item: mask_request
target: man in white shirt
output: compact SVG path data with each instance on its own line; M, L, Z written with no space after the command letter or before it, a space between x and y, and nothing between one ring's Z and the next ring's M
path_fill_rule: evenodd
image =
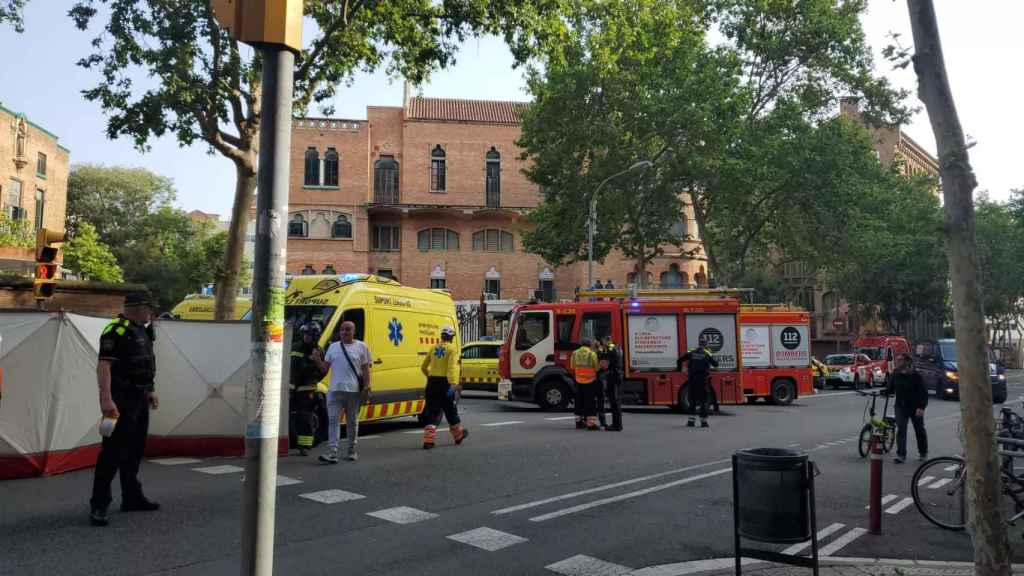
M318 353L314 353L314 359L319 365L322 371L330 370L330 380L327 397L327 408L329 424L328 433L328 451L319 457L320 462L334 464L338 462L338 447L340 432L340 411L345 410L348 447L347 461L355 461L357 457L356 450L360 407L370 391L371 377L370 367L372 360L370 351L364 342L355 339L355 324L348 320L341 324L339 332L341 340L331 343L322 359Z

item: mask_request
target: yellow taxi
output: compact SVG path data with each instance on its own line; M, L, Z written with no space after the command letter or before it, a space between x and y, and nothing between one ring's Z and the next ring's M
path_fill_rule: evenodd
M461 365L462 363L461 384L463 390L478 390L496 392L500 377L498 367L502 342L498 340L481 340L467 343L462 346Z

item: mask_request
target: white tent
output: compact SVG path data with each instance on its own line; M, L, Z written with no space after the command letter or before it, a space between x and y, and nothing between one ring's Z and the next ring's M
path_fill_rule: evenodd
M98 433L99 410L96 377L96 361L100 333L110 320L66 313L26 312L0 312L0 367L3 377L0 392L0 478L53 474L94 465L101 438ZM147 455L211 456L241 454L244 450L245 409L244 388L250 373L250 325L242 322L207 322L156 321L157 388L161 401L159 410L152 411ZM287 449L287 362L283 367L280 444Z

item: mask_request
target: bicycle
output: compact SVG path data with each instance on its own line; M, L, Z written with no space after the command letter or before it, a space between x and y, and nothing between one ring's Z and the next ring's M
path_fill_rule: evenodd
M859 436L858 447L859 453L862 458L866 457L870 453L871 439L874 433L880 435L882 439L882 448L885 453L890 453L895 441L895 417L888 415L889 395L881 391L871 392L866 392L862 390L857 390L858 394L872 398L865 406L865 424L862 428ZM884 393L885 399L881 419L876 419L876 407L877 397Z
M967 523L966 490L964 483L965 473L965 460L960 456L943 456L930 459L922 463L914 473L911 486L912 497L916 507L927 520L944 529L959 531L964 529ZM997 452L1002 458L1000 469L1001 491L1013 508L1006 521L1011 526L1024 515L1024 474L1017 474L1013 463L1015 458L1024 457L1024 419L1005 406L995 424L997 428L995 441L1002 446Z

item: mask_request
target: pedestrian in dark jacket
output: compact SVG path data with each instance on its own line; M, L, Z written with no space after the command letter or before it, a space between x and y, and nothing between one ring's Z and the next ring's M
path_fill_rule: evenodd
M895 463L901 463L906 459L907 447L907 427L908 421L912 423L914 428L917 446L921 459L926 459L928 450L927 434L925 429L924 420L925 409L928 402L928 391L919 372L915 369L909 354L901 354L897 360L897 367L891 377L887 390L888 395L895 394L895 413L897 429L897 455L895 459Z

